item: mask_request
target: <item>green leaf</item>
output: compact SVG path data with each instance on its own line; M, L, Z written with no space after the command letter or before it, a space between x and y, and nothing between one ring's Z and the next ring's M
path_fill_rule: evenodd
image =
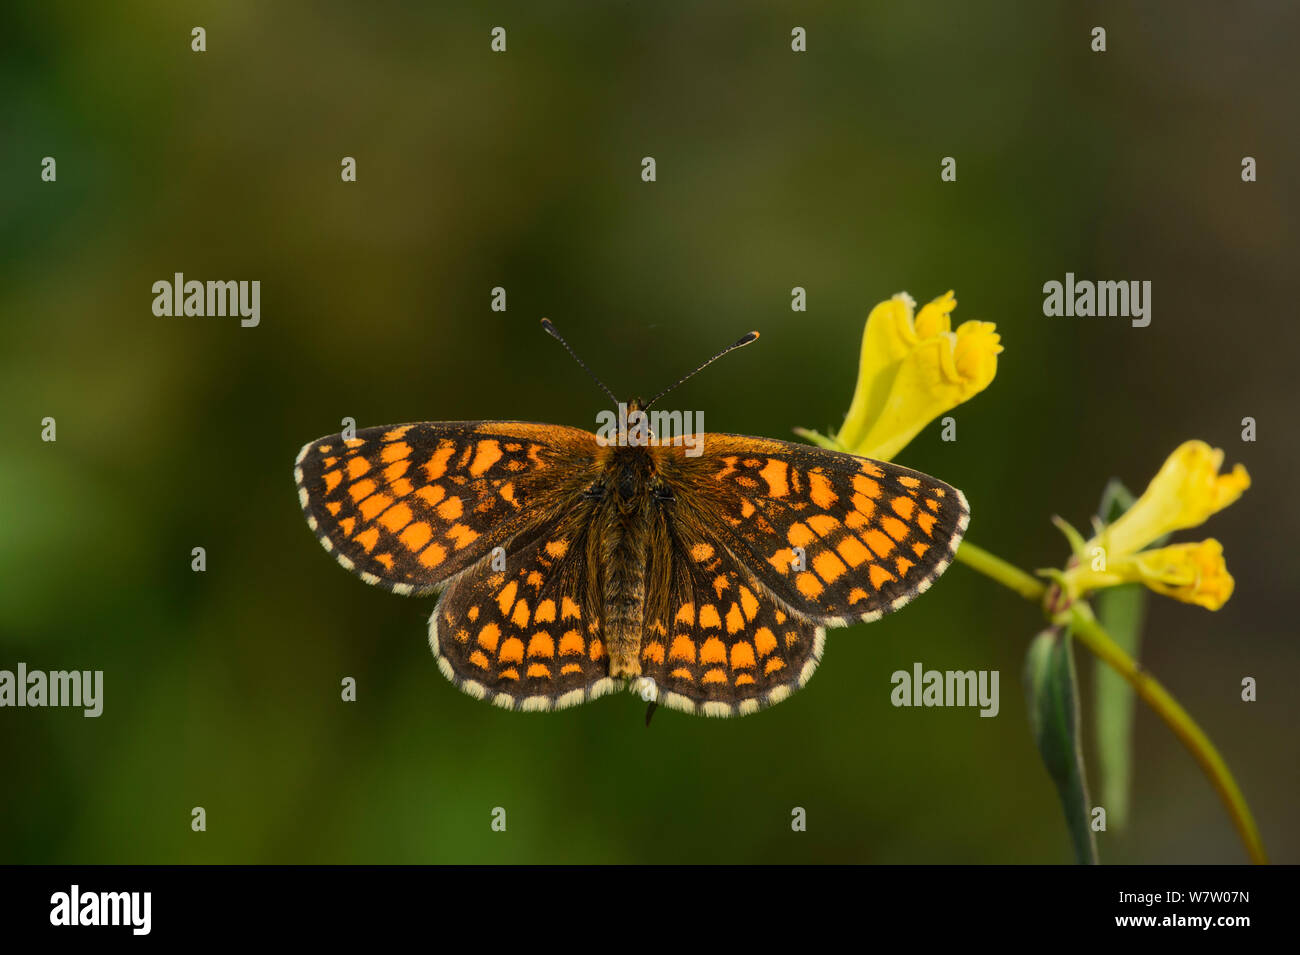
M1101 803L1106 808L1108 825L1122 829L1129 816L1132 770L1132 743L1135 706L1135 695L1129 684L1101 660L1095 660L1093 717L1097 748ZM1140 583L1103 589L1095 595L1093 602L1099 623L1131 658L1138 659L1147 593ZM1110 480L1103 493L1097 518L1104 524L1112 523L1132 506L1135 497L1119 480ZM1156 545L1164 544L1164 537Z
M1091 824L1090 808L1079 736L1078 690L1072 651L1072 638L1068 630L1063 634L1054 626L1038 634L1032 642L1027 655L1024 679L1031 727L1043 761L1058 791L1077 861L1082 864L1097 864L1097 851Z

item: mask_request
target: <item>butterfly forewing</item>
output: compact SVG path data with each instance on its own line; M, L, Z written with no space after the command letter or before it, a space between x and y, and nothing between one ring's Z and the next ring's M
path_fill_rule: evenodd
M364 580L403 594L430 592L453 576L508 545L514 537L562 514L598 470L596 437L579 429L517 422L454 422L412 424L364 429L350 439L336 433L307 444L299 454L295 471L303 513L324 548Z
M832 626L877 619L925 591L950 563L970 517L962 492L929 476L894 464L782 441L725 434L702 435L703 454L689 458L681 446L661 447L661 473L673 488L684 519L707 527L780 600L807 618Z

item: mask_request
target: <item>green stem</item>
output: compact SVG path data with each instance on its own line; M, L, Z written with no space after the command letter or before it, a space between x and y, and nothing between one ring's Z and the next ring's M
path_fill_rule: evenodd
M1098 657L1123 677L1135 691L1164 721L1189 750L1211 781L1228 811L1252 861L1259 864L1266 864L1268 860L1252 813L1233 776L1214 745L1191 717L1154 677L1138 666L1098 623L1087 605L1076 603L1057 621L1070 624L1076 638L1082 642Z
M963 539L955 555L956 560L988 576L1031 601L1041 600L1045 594L1045 585L1039 580L1016 567Z
M1100 626L1086 603L1076 602L1052 622L1069 626L1084 645L1130 684L1141 699L1157 713L1189 750L1208 777L1224 803L1252 861L1263 865L1268 861L1254 818L1231 772L1213 744L1190 716L1156 679L1141 668ZM956 560L987 576L1033 602L1040 602L1046 595L1046 586L1039 580L1016 567L967 541L962 541L955 555Z

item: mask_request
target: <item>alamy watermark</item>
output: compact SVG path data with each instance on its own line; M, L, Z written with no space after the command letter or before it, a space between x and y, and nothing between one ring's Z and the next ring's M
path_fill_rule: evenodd
M25 663L19 661L16 671L0 670L0 707L66 707L83 708L85 717L99 717L103 708L103 671L52 671L28 670Z
M1043 285L1044 300L1043 315L1050 317L1130 317L1132 327L1147 327L1151 320L1151 281L1107 281L1075 280L1074 273L1067 271L1064 283L1052 279Z
M925 670L920 662L915 662L911 672L900 670L893 673L890 680L894 687L891 693L891 702L896 707L924 706L967 707L980 707L980 717L996 717L1000 709L999 679L1000 670L954 671Z
M239 316L241 327L256 327L260 321L260 280L212 281L185 280L184 273L177 272L171 281L160 280L153 283L153 314L160 317L184 316L205 317Z
M646 411L638 409L629 410L628 403L618 402L618 411L607 410L598 412L596 438L601 445L643 447L655 444L681 444L687 457L699 457L703 451L703 411Z

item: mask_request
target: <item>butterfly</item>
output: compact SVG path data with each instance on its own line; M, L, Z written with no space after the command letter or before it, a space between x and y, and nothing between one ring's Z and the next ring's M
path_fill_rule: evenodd
M746 715L780 702L809 681L823 654L826 629L875 620L925 592L950 563L969 520L968 504L959 489L899 465L775 439L711 433L657 437L646 427L647 409L671 388L647 402L627 402L626 424L610 436L564 426L513 421L421 422L328 435L304 445L295 462L295 478L305 519L324 549L363 581L404 596L441 595L427 625L429 642L441 672L463 692L509 710L532 711L570 707L627 688L647 701L703 716ZM752 332L696 369L759 337ZM547 319L542 325L590 372Z

